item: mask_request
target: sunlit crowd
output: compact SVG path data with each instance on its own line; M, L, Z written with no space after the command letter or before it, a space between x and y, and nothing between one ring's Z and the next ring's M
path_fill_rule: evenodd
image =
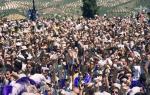
M73 18L59 19L39 19L36 21L24 20L8 21L10 20L1 21L0 26L0 95L149 95L150 91L150 25L147 23L148 19L142 13L134 17L117 17L97 16L93 19L87 19L80 17L77 19Z

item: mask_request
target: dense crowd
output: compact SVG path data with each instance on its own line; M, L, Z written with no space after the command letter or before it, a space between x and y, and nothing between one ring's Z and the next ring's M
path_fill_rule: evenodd
M147 18L142 14L141 14L136 17L115 17L109 18L106 16L97 16L93 19L86 19L81 17L77 19L72 18L68 18L64 20L54 19L39 19L36 21L23 20L13 21L9 21L9 20L1 22L0 27L0 95L149 95L150 87L150 27L147 22Z

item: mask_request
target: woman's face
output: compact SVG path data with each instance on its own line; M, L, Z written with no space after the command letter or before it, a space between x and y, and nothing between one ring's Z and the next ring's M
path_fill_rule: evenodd
M131 80L132 76L130 73L127 73L126 76L128 77L129 81Z
M115 88L112 90L112 91L111 95L119 95L119 90Z

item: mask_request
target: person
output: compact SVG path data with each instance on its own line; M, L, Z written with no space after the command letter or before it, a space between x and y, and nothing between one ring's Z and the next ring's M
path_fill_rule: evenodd
M39 19L33 22L27 20L9 21L4 21L0 27L0 70L2 70L1 75L5 75L4 77L0 76L0 84L3 90L0 90L4 95L8 95L9 91L12 91L12 93L21 93L25 95L34 94L32 95L38 94L53 95L57 95L61 94L66 95L107 95L130 95L138 93L149 93L149 68L150 62L149 58L150 54L149 46L149 40L150 28L147 22L143 20L147 18L144 16L138 16L138 18L126 17L117 17L97 16L93 19L87 19L83 18L73 19L75 18L67 19ZM13 28L18 27L16 31L10 31L9 27Z

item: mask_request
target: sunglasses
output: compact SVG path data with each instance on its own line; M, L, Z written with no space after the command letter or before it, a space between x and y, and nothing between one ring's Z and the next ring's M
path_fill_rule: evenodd
M112 91L112 93L117 94L118 94L118 91Z

